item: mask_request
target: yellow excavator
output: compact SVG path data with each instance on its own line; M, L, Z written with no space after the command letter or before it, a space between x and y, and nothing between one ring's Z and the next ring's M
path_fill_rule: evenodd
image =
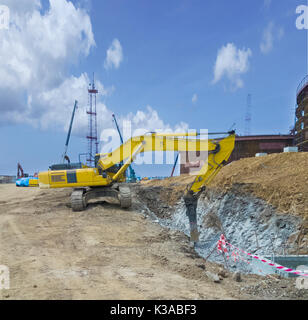
M185 152L208 151L208 157L192 183L187 186L184 197L191 228L191 238L196 240L198 237L196 219L196 204L199 194L218 172L227 162L234 148L235 140L235 131L230 131L228 136L222 139L200 139L202 134L196 132L192 133L149 133L131 138L110 153L96 155L95 168L83 168L68 170L50 170L39 173L39 188L74 188L71 197L71 206L73 211L80 211L85 210L90 199L104 197L111 197L118 200L122 208L129 208L132 202L129 184L125 182L125 173L130 164L133 162L137 155L145 152L162 151L174 151Z

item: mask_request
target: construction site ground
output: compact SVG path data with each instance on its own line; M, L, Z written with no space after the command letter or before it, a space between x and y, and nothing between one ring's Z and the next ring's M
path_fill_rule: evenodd
M222 270L219 265L205 261L196 254L187 236L179 232L165 229L145 216L134 207L129 210L120 209L119 205L100 202L90 204L85 212L73 212L69 206L71 189L56 189L42 190L38 188L18 188L12 185L0 185L0 264L8 266L10 270L10 289L0 290L0 299L176 299L308 299L307 290L297 290L294 279L279 279L273 276L265 277L254 275L242 275L242 282L236 282L228 271L218 284L207 277L206 271L217 273Z

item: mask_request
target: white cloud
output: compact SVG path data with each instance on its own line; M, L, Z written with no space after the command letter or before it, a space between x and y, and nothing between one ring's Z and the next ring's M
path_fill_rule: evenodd
M44 128L63 126L63 118L67 119L64 112L69 105L72 109L77 91L66 89L77 84L83 82L85 86L83 89L86 93L87 85L84 75L73 77L68 75L68 68L82 57L88 56L90 50L95 44L90 18L84 10L75 7L70 1L62 0L50 0L48 11L42 14L40 1L11 0L6 2L11 12L9 31L1 31L0 54L0 94L2 102L0 108L1 114L0 123L27 123ZM54 93L59 93L58 98ZM58 117L53 115L58 112Z
M283 37L284 33L284 29L281 27L275 26L274 22L270 22L267 26L263 32L262 40L260 45L260 49L263 54L266 54L273 50L274 41L279 40Z
M240 75L245 74L249 69L249 58L252 54L252 51L249 49L237 49L233 43L228 43L227 45L222 47L218 52L214 69L214 78L213 83L217 83L219 81L225 76L228 78L231 83L233 90L243 87L243 82Z
M88 121L85 110L88 103L88 95L87 91L90 80L87 74L71 75L68 69L76 62L87 57L91 49L95 44L90 17L84 10L77 8L68 0L50 0L50 5L46 12L42 12L42 7L39 0L30 1L26 0L2 0L11 10L11 23L9 31L1 30L0 53L0 115L0 124L8 124L25 123L43 130L52 130L67 131L72 112L74 101L78 99L78 107L74 121L73 134L86 137ZM147 107L146 109L125 115L119 115L119 124L124 120L131 120L134 131L142 128L147 131L156 130L169 130L183 128L187 128L187 124L181 123L173 127L163 121L154 109ZM98 125L98 132L104 129L100 138L105 141L111 132L114 137L118 137L112 121L112 112L102 101L101 97L110 94L115 88L105 88L101 82L96 80L96 86L99 92L97 103ZM111 65L117 68L123 58L120 42L115 38L107 56L108 60Z
M185 130L189 128L186 123L182 122L173 127L168 124L164 123L164 121L159 117L158 112L150 106L146 106L146 111L137 110L136 114L130 113L126 116L125 115L125 120L131 121L133 130L144 131L144 133L150 131L158 131L156 132L179 130Z
M194 95L193 93L192 102L194 104L197 102L198 98L197 94L195 93Z
M67 130L73 107L74 100L77 100L79 108L76 113L74 123L73 132L78 135L85 136L88 128L88 119L85 111L88 103L88 96L87 89L90 81L86 73L85 73L78 77L72 76L68 78L58 87L48 91L45 91L36 96L37 101L33 101L37 104L41 103L44 107L42 115L37 119L33 118L29 121L33 125L45 129ZM98 98L97 109L99 129L107 126L108 122L107 118L111 112ZM108 94L109 89L105 89L103 85L98 81L96 81L96 87L98 90L100 96Z
M11 12L11 14L15 15L16 14L28 14L30 11L30 13L35 9L39 9L41 8L41 4L40 0L30 0L32 1L26 0L2 0L1 3L9 7Z
M150 132L184 132L188 130L188 124L184 122L180 122L174 126L164 122L159 116L158 112L150 106L146 106L145 110L139 110L135 113L130 112L129 114L125 115L121 115L118 119L118 123L120 127L121 131L123 135L123 139L126 140L133 136L141 135ZM120 142L118 133L112 123L112 121L108 119L109 125L107 124L105 128L101 133L100 140L104 142L109 142L102 145L102 152L108 152L113 149L119 146ZM111 119L111 113L109 118Z
M106 59L104 63L104 67L107 69L115 68L118 69L123 59L123 52L122 47L119 40L118 39L114 39L111 45L108 49L107 51L107 55Z

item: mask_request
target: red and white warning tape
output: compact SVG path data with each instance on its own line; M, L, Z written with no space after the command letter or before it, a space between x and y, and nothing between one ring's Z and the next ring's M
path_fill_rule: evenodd
M226 241L225 236L222 234L218 242L217 243L217 251L223 254L228 254L228 250L227 245L232 249L232 248L236 250L233 250L231 255L234 259L235 262L240 259L248 263L250 263L249 262L241 258L239 252L243 253L249 256L254 259L258 260L271 266L281 271L282 271L294 274L301 276L308 277L308 273L305 273L305 271L297 270L290 268L285 267L275 263L263 257L261 257L254 255L234 246Z

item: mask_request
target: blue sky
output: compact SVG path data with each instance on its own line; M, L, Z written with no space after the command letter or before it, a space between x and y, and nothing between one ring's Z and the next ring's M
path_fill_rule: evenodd
M235 122L238 135L243 135L247 95L252 94L252 111L251 134L288 133L294 119L295 92L297 86L306 73L307 66L306 31L296 29L296 6L305 4L305 0L255 0L251 1L237 0L232 1L188 0L149 1L141 0L102 0L73 1L69 6L67 0L40 1L2 0L11 10L11 23L18 23L17 17L24 17L22 32L11 24L9 30L0 30L0 99L1 118L0 123L0 174L15 174L17 162L21 163L25 171L30 173L47 169L49 165L60 161L66 137L66 130L75 99L81 100L78 119L75 124L68 153L73 161L78 161L78 154L87 151L85 136L86 130L85 108L87 92L86 84L93 71L101 94L99 98L102 112L99 118L100 134L114 127L111 118L112 111L117 115L120 123L126 118L142 126L159 126L172 129L186 126L192 129L206 128L210 131L227 131ZM135 166L138 175L167 175L171 172L170 166ZM116 38L122 51L106 66L107 52ZM53 19L46 20L51 9ZM60 23L71 20L70 25Z

